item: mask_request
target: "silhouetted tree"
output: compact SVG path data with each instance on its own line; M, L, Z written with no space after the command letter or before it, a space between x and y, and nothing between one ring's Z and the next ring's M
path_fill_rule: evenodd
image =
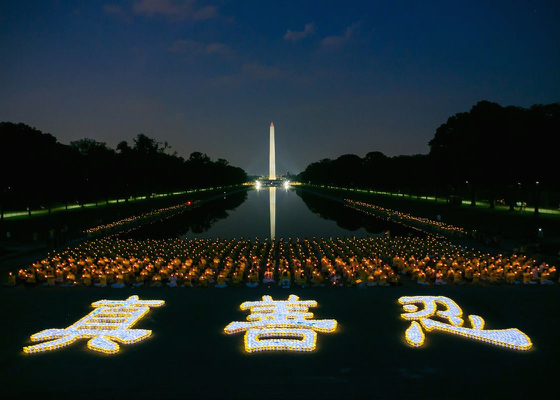
M513 106L503 107L495 103L480 101L469 112L456 114L439 127L430 143L430 156L438 166L445 181L457 187L463 186L470 191L469 195L474 199L477 191L484 191L492 207L496 198L508 198L510 205L521 198L525 189L536 190L536 182L554 190L559 189L555 169L556 149L553 143L560 130L560 104L535 105L528 109Z
M53 202L76 203L107 201L110 197L127 198L132 195L148 195L154 192L184 190L195 187L236 184L246 182L246 173L240 168L231 166L223 159L214 162L205 154L195 151L187 161L175 154L166 153L172 147L166 142L162 143L143 134L134 138L132 148L125 140L118 143L116 152L105 143L86 138L72 142L68 145L59 144L54 136L23 124L1 122L0 127L0 213L7 209L37 208L41 206L50 208Z
M480 101L468 112L455 114L437 129L433 138L429 143L431 153L423 155L387 157L382 152L370 152L362 159L355 155L344 155L334 160L326 159L311 163L298 177L303 182L351 187L357 186L383 190L399 191L411 195L435 195L440 197L453 194L471 199L473 205L479 197L488 200L492 208L497 199L506 199L512 208L516 201L526 201L538 205L552 203L558 207L560 182L557 176L557 158L558 148L555 140L560 131L560 103L545 105L535 105L527 109L513 106L504 107L488 101Z

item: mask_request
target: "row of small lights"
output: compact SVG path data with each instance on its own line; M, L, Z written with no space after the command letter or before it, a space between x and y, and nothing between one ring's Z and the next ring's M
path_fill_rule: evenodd
M139 215L126 218L107 224L97 226L83 231L83 233L92 234L101 231L109 230L135 222L150 218L159 216L164 213L174 211L183 211L191 205L195 206L198 201L193 202L189 201L188 202L179 204L174 206L163 208Z
M436 234L442 233L446 235L454 237L466 236L469 234L462 228L458 227L438 221L435 221L428 218L418 217L399 211L378 206L373 204L349 199L344 199L351 207L351 208L363 211L360 207L364 207L373 211L370 215L407 226L414 228L417 228L427 233Z

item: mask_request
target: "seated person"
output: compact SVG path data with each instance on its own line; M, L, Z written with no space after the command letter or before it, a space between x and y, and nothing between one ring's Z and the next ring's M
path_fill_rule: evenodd
M71 271L69 271L66 277L66 279L64 283L60 286L67 287L71 287L75 286L75 282L76 278L73 272Z
M193 276L189 273L188 273L183 276L181 287L193 287L193 283L192 282Z
M64 280L64 276L63 271L64 270L57 268L55 274L55 282L60 283L62 283Z
M377 283L379 282L380 277L382 273L382 271L380 267L379 267L374 271L373 276L374 274L374 282Z
M499 278L499 274L498 271L494 270L490 273L489 280L490 280L490 284L497 285L495 284L500 284Z
M291 276L291 272L286 269L284 269L281 274L280 279L279 285L283 288L290 288Z
M150 287L159 287L163 286L162 282L161 281L162 279L160 274L159 273L155 273L152 278L152 282L150 283Z
M3 284L6 286L15 286L16 282L16 275L9 271L7 281Z
M208 286L208 279L206 275L204 274L202 275L201 275L198 281L199 283L199 287L207 288Z
M100 273L99 278L99 283L94 283L94 286L99 287L107 287L107 279L105 274L104 273Z
M412 269L412 280L417 280L421 271L417 265L414 265Z
M452 269L454 268L449 268L448 272L447 273L447 280L454 280L455 274L454 270Z
M131 285L136 288L140 287L144 285L144 274L142 273L136 273L135 280L135 282Z
M259 276L257 271L255 270L250 271L249 282L246 283L246 286L253 288L256 288L259 284Z
M35 285L36 281L35 271L33 268L29 268L26 273L25 285L29 285L30 286Z
M324 286L323 280L324 280L322 273L319 271L314 271L313 274L312 278L313 286L316 287L320 286L318 287Z
M18 272L18 280L22 282L25 282L27 278L27 275L25 270L24 269L20 269ZM61 281L62 283L62 280Z
M91 274L87 271L86 270L82 276L82 281L85 287L86 286L91 286L92 283ZM53 278L53 287L54 285L54 276ZM48 282L49 278L47 275L47 280Z
M208 267L204 273L206 276L208 280L208 283L214 283L214 273L212 269L209 268Z
M400 278L399 274L393 271L390 271L389 276L390 281L390 285L394 286L398 286L400 283Z
M481 273L478 271L474 271L473 274L472 283L474 284L478 284L480 283Z
M379 281L379 285L382 286L389 286L388 280L388 276L384 271L380 276Z
M468 282L472 282L473 278L474 272L473 268L469 266L465 271L465 277Z
M519 284L519 282L515 280L515 274L511 268L509 268L506 274L506 283L511 284Z
M115 276L114 272L110 270L106 270L105 276L106 274L107 282L108 284L112 284L115 283Z
M226 280L226 276L222 273L218 275L217 282L215 286L217 288L223 288L227 287Z
M124 280L124 276L120 273L116 276L117 282L112 284L111 287L114 288L124 288L125 286Z
M417 283L420 285L424 286L428 286L429 284L430 283L426 281L426 275L424 271L420 270L419 270L417 274Z
M263 283L273 283L275 282L274 278L274 274L270 267L268 267L264 274Z
M456 268L456 269L453 274L453 283L457 285L461 285L466 284L464 283L462 274L463 275L459 268Z
M557 271L555 266L553 265L548 268L549 278L549 279L553 280L553 281L557 279Z
M547 269L543 270L540 277L540 281L541 285L552 285L553 283L553 281L548 278L550 278L549 273Z
M304 272L302 270L300 273L296 275L296 284L301 287L304 288L307 286L307 278Z
M334 269L331 273L330 280L333 286L340 286L344 285L341 283L341 276L339 272L335 270Z
M532 284L536 284L537 283L532 280L532 275L529 268L526 268L523 274L523 284L526 285Z
M435 283L437 285L446 285L447 283L444 278L444 275L441 269L438 269L436 274Z
M243 278L242 274L236 271L237 272L234 272L232 279L232 284L235 286L239 286L241 283L243 279Z
M168 279L167 286L172 287L177 287L177 278L176 274L172 274Z

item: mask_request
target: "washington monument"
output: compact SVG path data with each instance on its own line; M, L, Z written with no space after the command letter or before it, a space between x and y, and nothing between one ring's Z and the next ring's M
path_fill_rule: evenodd
M275 163L275 147L274 130L274 126L272 122L271 121L270 128L270 144L269 165L269 180L276 180Z

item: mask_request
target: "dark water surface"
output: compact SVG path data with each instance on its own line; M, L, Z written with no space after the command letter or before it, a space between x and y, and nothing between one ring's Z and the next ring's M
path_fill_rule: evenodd
M415 232L401 226L364 215L347 207L342 203L300 189L267 188L258 190L250 190L234 193L204 204L198 208L174 217L142 228L128 236L139 239L179 237L188 238L215 238L228 239L232 238L299 237L351 237L380 236L389 230L394 234L407 234Z

